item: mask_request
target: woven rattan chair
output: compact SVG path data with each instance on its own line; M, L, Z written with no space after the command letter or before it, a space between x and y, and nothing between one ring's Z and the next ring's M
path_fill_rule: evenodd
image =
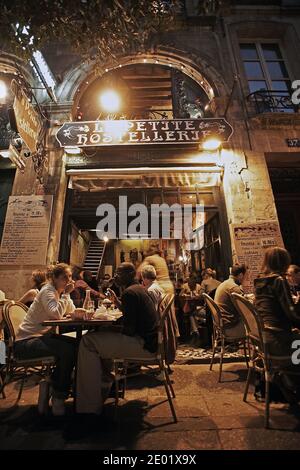
M28 309L25 305L19 302L9 301L4 305L3 312L3 317L7 339L6 344L7 344L6 363L4 369L4 377L0 386L0 394L4 393L5 386L12 381L20 381L20 385L18 395L13 407L17 406L22 394L25 381L28 377L34 373L42 376L48 379L55 362L55 356L40 357L32 359L20 359L15 356L14 352L14 348L17 331Z
M225 349L225 342L243 348L244 352L245 360L248 368L247 341L246 335L243 337L238 337L234 338L226 336L226 329L224 328L223 321L220 308L218 304L208 295L204 293L203 296L205 300L207 307L210 311L213 323L213 340L212 338L213 347L212 358L210 364L210 370L212 370L214 361L215 354L218 349L220 350L219 375L218 381L221 382L222 372L223 360Z
M232 297L236 307L244 320L250 347L250 365L243 399L246 403L251 377L253 372L257 371L264 375L265 381L265 427L269 429L270 411L270 383L273 381L276 374L283 373L289 375L300 375L300 372L295 371L295 372L287 368L287 364L291 362L291 356L272 356L268 353L264 339L264 327L262 319L251 302L241 295L234 293Z
M174 300L174 295L170 294L166 294L159 305L160 315L160 321L158 331L158 350L156 354L153 354L153 358L148 359L135 357L136 358L114 358L114 365L115 387L115 404L118 405L119 395L119 382L122 382L124 391L123 398L125 398L126 384L126 378L136 375L153 373L154 371L159 373L160 378L163 382L174 422L177 422L177 418L172 398L175 398L174 390L170 380L168 368L165 358L164 336L165 326L171 311L172 304ZM131 374L127 375L128 364L133 364L143 366L145 369L137 374Z

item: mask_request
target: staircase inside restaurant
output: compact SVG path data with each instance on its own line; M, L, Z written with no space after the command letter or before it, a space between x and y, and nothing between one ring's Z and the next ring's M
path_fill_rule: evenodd
M105 242L94 237L90 242L89 248L85 260L84 265L84 269L91 271L98 281L104 255L105 247Z

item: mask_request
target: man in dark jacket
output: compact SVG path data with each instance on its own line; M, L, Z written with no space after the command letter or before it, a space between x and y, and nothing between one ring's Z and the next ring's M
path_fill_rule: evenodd
M76 413L93 414L101 414L104 401L112 384L111 369L111 360L115 358L151 358L157 352L157 341L159 318L152 300L145 290L135 279L136 272L134 266L130 263L125 262L120 265L115 276L115 282L124 289L120 302L112 292L113 301L123 310L123 322L119 332L105 331L89 333L83 336L79 347L77 373L76 400Z
M234 265L231 270L231 274L228 279L221 283L216 290L214 299L220 308L226 335L228 337L241 337L245 336L245 330L244 325L239 313L236 309L231 297L231 293L237 293L244 296L244 292L242 287L246 274L246 269L245 265Z

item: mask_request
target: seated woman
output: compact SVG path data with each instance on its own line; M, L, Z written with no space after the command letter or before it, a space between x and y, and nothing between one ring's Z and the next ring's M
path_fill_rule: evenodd
M300 340L300 333L292 329L295 328L300 328L300 304L293 303L288 283L285 277L288 268L290 264L290 255L284 248L276 247L266 249L263 266L263 275L254 281L255 289L255 306L264 323L266 347L270 355L281 357L286 365L300 370L299 365L292 364L292 359L294 351L293 346L294 340ZM287 358L284 361L283 357Z
M36 270L32 272L31 278L31 282L32 286L19 300L19 302L21 302L28 307L32 304L38 293L46 282L46 275L45 271Z
M202 297L203 289L197 282L196 278L192 274L188 279L186 283L184 283L181 291L180 296L183 302L183 313L189 315L190 329L190 334L192 338L191 343L194 347L199 347L199 343L200 339L198 327L197 316L197 308L202 302L203 304Z
M52 411L54 415L63 415L65 411L64 402L69 394L71 383L71 375L74 367L76 356L76 340L67 336L54 334L51 327L44 327L41 322L51 319L60 319L66 314L71 313L75 311L75 307L70 297L70 294L74 288L71 269L67 264L61 263L48 269L47 278L48 280L37 295L34 302L27 312L17 332L15 347L15 354L21 359L30 359L45 356L56 356L56 365L52 377ZM49 397L43 397L46 406Z
M97 290L93 289L91 285L84 279L90 279L89 275L90 271L85 271L84 269L79 267L75 266L72 272L72 277L75 282L73 292L71 293L71 297L75 306L78 307L82 307L83 305L86 293L86 290L90 290L91 296L91 300L97 301L100 298L105 298L105 296ZM85 273L89 273L86 275Z
M99 289L97 281L95 277L92 272L93 271L88 270L84 270L83 273L83 280L87 283L90 288L96 291L100 290Z
M216 279L216 271L211 268L206 268L203 272L203 280L201 284L201 286L203 290L206 294L211 295L211 292L216 291L217 287L222 283Z

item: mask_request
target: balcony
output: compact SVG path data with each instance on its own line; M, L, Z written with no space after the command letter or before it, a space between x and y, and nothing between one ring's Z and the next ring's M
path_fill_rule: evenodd
M260 90L250 94L246 98L250 108L255 114L270 113L299 113L299 106L294 104L291 99L291 93L287 91Z

